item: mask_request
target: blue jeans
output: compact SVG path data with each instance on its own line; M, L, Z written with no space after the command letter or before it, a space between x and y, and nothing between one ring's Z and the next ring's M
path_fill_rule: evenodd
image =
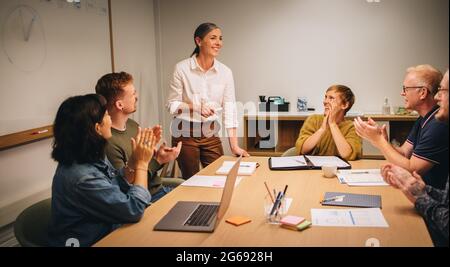
M168 193L173 190L173 187L162 186L162 188L154 194L151 197L151 202L153 203L157 201Z

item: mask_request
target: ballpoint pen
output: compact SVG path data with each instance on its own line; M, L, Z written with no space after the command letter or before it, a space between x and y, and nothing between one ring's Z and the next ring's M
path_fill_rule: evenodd
M282 192L280 191L277 196L274 204L272 209L270 213L270 216L272 216L276 210L279 205L280 202L282 197Z
M319 203L325 203L337 200L345 197L345 195L340 195L342 196L335 196L330 198L324 199Z
M352 174L369 174L369 171L353 171L349 172Z
M281 207L283 199L285 198L286 193L288 186L289 185L286 185L283 191L283 193L280 200L279 204L276 211L275 216L278 216L278 212Z

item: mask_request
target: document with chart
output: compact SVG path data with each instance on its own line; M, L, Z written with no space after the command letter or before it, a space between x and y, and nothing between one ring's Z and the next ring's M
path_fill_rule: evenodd
M389 227L380 209L378 208L362 208L360 209L311 209L311 214L312 222L313 226L344 227Z
M352 170L340 170L337 172L337 176L340 182L340 183L344 183L350 186L389 186L383 179L380 169L354 169Z

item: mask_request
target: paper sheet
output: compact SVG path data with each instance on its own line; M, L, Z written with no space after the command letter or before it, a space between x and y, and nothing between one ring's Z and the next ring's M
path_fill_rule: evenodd
M240 165L238 172L238 175L252 175L255 171L257 167L257 162L241 162ZM235 164L235 161L224 161L222 165L218 170L217 168L216 174L225 175L227 175Z
M307 158L316 166L333 165L334 165L338 167L347 167L350 165L348 164L339 158L334 156L309 156L308 154Z
M182 186L201 187L223 188L224 188L227 177L225 176L209 176L195 175L190 178L181 184ZM242 179L242 177L238 177L236 178L235 187L239 184Z
M389 227L380 209L378 208L363 208L359 209L311 209L311 213L312 223L315 226L324 226L347 227Z
M338 179L341 183L345 183L350 186L389 186L383 179L381 175L380 169L355 169L353 170L339 170L337 174Z
M282 168L304 166L308 165L307 164L305 159L304 156L292 156L290 157L272 157L271 159L272 167L275 168Z

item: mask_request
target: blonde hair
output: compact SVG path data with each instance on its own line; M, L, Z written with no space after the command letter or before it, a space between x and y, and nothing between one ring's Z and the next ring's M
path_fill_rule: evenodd
M407 74L414 73L419 81L430 87L429 89L433 96L437 93L438 89L438 88L443 77L443 74L438 70L432 66L428 64L422 64L424 65L419 65L411 67L406 70Z
M344 101L349 104L348 108L345 110L345 114L350 110L353 105L355 101L355 97L351 89L348 87L344 85L333 85L329 87L326 92L330 91L334 91L338 92Z

